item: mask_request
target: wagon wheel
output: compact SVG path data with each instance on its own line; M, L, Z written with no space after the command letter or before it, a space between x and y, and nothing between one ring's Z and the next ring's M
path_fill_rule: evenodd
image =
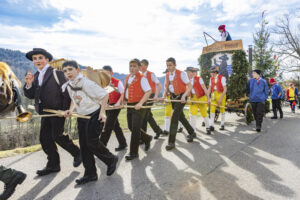
M251 104L249 103L247 103L245 107L245 112L244 110L245 114L245 120L247 125L249 125L254 119L252 108Z
M217 108L215 112L215 117L214 121L217 122L218 118L219 118L220 112L219 108Z

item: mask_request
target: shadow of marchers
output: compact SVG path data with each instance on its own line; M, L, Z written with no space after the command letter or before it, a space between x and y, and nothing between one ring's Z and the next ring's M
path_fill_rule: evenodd
M44 195L41 197L37 199L40 200L48 200L52 199L58 194L64 190L69 185L74 182L75 178L81 173L73 171L71 174L64 179L57 185Z

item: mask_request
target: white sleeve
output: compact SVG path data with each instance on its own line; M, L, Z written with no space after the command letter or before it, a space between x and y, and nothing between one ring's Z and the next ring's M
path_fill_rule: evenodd
M221 82L223 87L226 86L226 78L224 77L222 77Z
M159 81L155 74L153 73L151 73L151 78L152 82L155 82L153 83L158 84L159 82Z
M149 92L147 91L151 90L151 88L149 84L147 79L144 77L142 77L141 82L141 86L144 92Z
M86 80L86 82L83 86L83 89L87 95L88 96L91 98L95 101L101 101L104 97L105 96L108 94L107 91L100 86L96 83L95 82L90 80Z
M199 81L200 85L204 84L204 82L202 78L200 78Z
M209 82L209 86L211 86L212 85L211 80L210 78Z
M181 72L181 80L186 84L190 83L190 81L186 73L185 72Z
M118 85L118 89L121 95L122 94L124 93L124 86L121 80L120 82L119 80Z

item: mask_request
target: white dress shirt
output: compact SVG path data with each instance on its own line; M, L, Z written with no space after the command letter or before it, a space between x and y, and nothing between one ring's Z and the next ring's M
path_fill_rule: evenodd
M147 79L144 77L142 77L141 80L141 85L142 89L145 93L151 90L151 88L149 84ZM132 77L132 74L129 78L127 83L129 87L129 83L130 85L136 76L134 74ZM128 99L128 86L125 93L125 98Z
M186 73L185 72L181 72L181 76L180 77L184 84L188 84L190 81ZM169 72L169 81L172 82L174 80L176 69L173 73ZM169 91L172 93L174 93L174 89L173 84L170 83L169 86ZM166 80L165 78L165 82L166 84Z
M104 89L95 82L85 77L80 74L73 81L69 81L65 83L62 87L64 92L64 90L66 87L72 100L75 106L76 111L81 115L88 115L94 112L100 108L100 103L103 98L108 94ZM80 89L82 90L74 91L69 87L68 88L68 84L69 84L73 87L82 88Z
M119 93L122 94L123 94L124 90L124 86L122 82L122 81L119 80L117 88ZM112 85L113 85L111 81L110 83Z
M38 69L39 74L38 79L39 86L41 86L43 82L44 76L47 70L50 66L47 64L47 66L46 64L42 70L40 70Z
M200 85L204 84L204 82L202 78L200 76L199 81ZM190 81L192 85L193 86L194 86L194 79L193 77ZM195 94L195 91L193 87L192 89L192 94Z

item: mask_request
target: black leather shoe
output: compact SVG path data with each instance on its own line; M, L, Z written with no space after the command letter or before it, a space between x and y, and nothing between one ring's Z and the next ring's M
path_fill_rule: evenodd
M213 126L210 126L210 130L213 131L215 130Z
M202 127L205 127L205 122L202 122Z
M173 143L169 143L165 148L167 149L165 150L169 150L167 151L174 149L175 148L175 144Z
M149 139L146 143L145 141L145 151L148 151L149 150L152 139L152 137L151 135Z
M80 153L75 157L74 158L73 165L74 167L78 167L82 162L81 154Z
M207 128L206 131L207 135L211 135L211 131L210 128Z
M119 145L119 147L115 148L115 151L121 151L126 149L127 148L127 144L123 145Z
M219 130L225 130L225 129L224 125L222 125Z
M162 133L163 135L163 131L161 129L158 133L157 132L154 138L154 139L158 139L159 138Z
M107 167L107 176L111 176L115 171L117 166L118 158L116 155L115 158L111 165Z
M98 176L97 175L93 176L87 176L89 175L85 176L81 177L83 178L77 179L74 181L78 184L76 185L80 185L85 184L89 182L96 181L98 180Z
M272 119L276 119L278 118L274 116L272 117L270 118Z
M138 158L138 154L130 154L124 157L126 158L124 159L128 160L132 160L136 158Z
M167 136L168 134L169 136L169 132L165 130L163 131L163 135Z
M60 167L58 166L56 167L47 167L43 168L45 169L39 170L35 173L37 173L37 175L42 176L47 175L53 173L59 172L60 171Z
M3 193L0 196L0 200L5 200L9 198L14 193L15 189L18 184L22 184L26 177L26 174L25 174L21 172L17 171L13 176L9 182L5 184Z
M180 133L184 130L182 129L184 128L180 127L177 132Z
M256 129L257 132L261 132L261 127L259 126L257 126Z
M192 135L187 135L187 142L190 142L188 143L193 142L194 136Z

